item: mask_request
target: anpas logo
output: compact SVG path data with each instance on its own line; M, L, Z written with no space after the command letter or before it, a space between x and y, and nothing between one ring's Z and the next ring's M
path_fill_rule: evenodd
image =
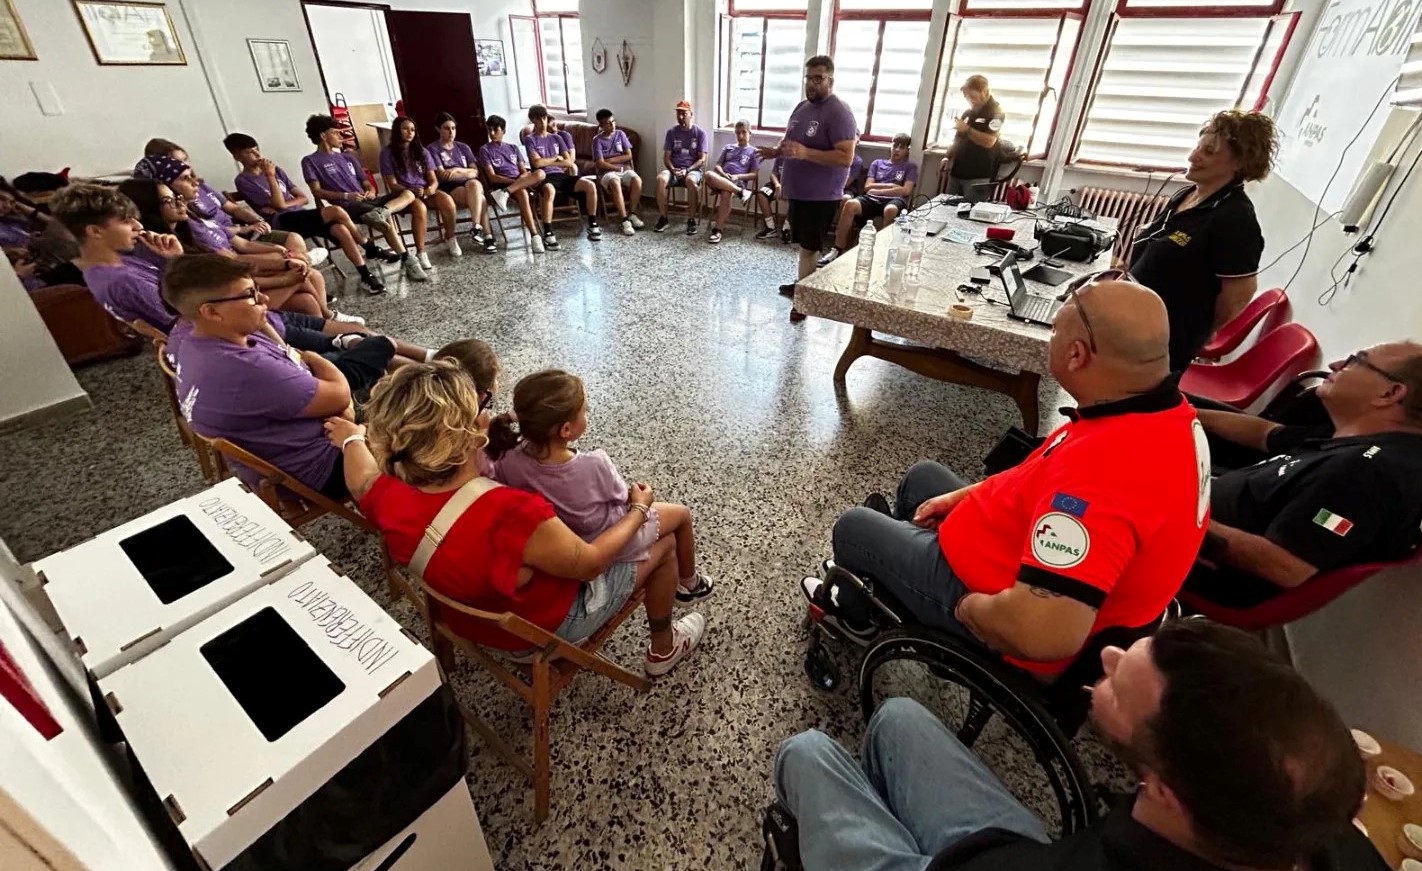
M1064 513L1051 512L1040 517L1034 525L1032 536L1032 550L1036 559L1045 565L1055 568L1069 568L1080 564L1089 552L1090 537L1083 524L1076 518Z

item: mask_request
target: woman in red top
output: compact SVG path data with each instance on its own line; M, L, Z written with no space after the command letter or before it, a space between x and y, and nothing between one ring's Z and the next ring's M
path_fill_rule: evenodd
M482 495L455 521L429 561L423 576L435 590L485 611L509 611L576 643L582 641L607 622L624 604L638 585L646 584L645 608L651 636L644 671L653 678L667 673L697 645L705 629L705 618L696 612L671 621L678 581L672 537L657 542L644 562L614 561L646 519L653 492L645 484L630 486L628 515L589 543L566 527L543 496L500 485ZM487 442L488 415L480 413L478 394L470 376L452 360L403 366L376 384L367 407L366 427L338 417L326 421L326 432L343 453L345 481L364 514L381 530L394 560L407 565L428 526L453 493L478 476L482 451ZM451 613L450 626L478 644L511 650L526 649L525 641Z

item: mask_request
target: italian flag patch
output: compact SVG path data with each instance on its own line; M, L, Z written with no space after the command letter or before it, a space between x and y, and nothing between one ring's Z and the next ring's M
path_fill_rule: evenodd
M1321 526L1339 536L1344 536L1352 529L1354 524L1348 519L1324 509L1320 509L1313 519L1314 523Z

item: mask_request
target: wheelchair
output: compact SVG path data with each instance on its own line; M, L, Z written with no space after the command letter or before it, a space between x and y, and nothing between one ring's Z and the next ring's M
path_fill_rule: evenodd
M1179 615L1175 606L1144 627L1112 627L1095 634L1064 672L1047 684L993 656L989 651L955 635L917 624L909 611L871 578L861 578L828 560L822 565L822 583L810 603L808 622L811 639L805 658L806 672L816 685L829 691L839 686L839 671L825 642L832 637L864 646L858 669L858 699L866 725L884 698L907 694L934 710L970 749L996 717L1034 756L1055 802L1056 820L1034 807L1058 838L1084 829L1099 818L1104 807L1071 741L1086 720L1090 707L1089 687L1102 677L1101 652L1107 646L1125 647L1154 632L1164 620ZM945 716L941 704L930 704L918 694L940 695L947 687L958 702L954 717ZM897 673L906 664L919 672L906 681ZM1038 796L1021 796L1031 806Z

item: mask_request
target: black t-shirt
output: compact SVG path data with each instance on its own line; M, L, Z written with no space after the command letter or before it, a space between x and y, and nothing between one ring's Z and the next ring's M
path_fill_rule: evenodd
M991 178L996 168L997 146L985 147L972 141L964 131L955 134L954 158L950 170L951 177L962 179L976 179ZM960 117L969 122L970 128L984 134L999 134L1006 116L995 98L991 98L979 108L965 110Z
M1170 363L1172 371L1182 371L1212 336L1216 305L1224 278L1245 277L1258 273L1264 242L1254 209L1241 183L1226 186L1190 210L1177 213L1178 207L1195 188L1188 187L1174 194L1159 216L1138 233L1132 252L1130 270L1139 282L1155 291L1164 301L1168 310L1170 337Z
M1223 871L1220 867L1181 849L1134 821L1126 804L1084 830L1062 840L1045 845L1001 829L986 830L960 840L936 856L925 871ZM1388 865L1364 835L1350 824L1326 848L1301 866L1308 871L1388 871Z

